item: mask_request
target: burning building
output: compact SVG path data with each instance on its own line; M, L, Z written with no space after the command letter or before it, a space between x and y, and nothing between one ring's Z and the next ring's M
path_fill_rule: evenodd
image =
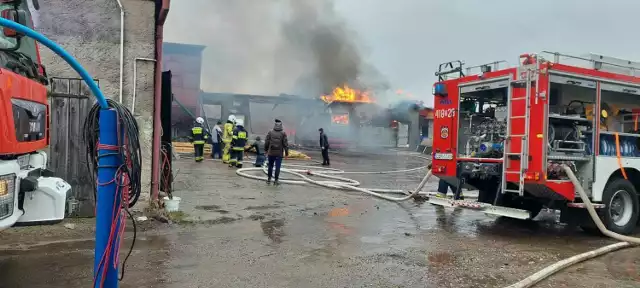
M361 149L387 147L393 147L399 144L419 143L419 140L411 142L410 132L415 127L416 140L420 136L418 111L404 104L391 108L384 108L375 103L375 99L365 92L346 86L336 88L329 94L314 98L303 97L282 94L277 96L235 94L227 93L201 93L199 101L202 106L203 115L211 125L219 120L224 121L231 114L243 119L251 137L264 136L273 126L273 120L277 118L282 120L290 142L302 146L315 147L319 145L318 129L323 128L327 132L332 148L356 148ZM398 141L403 135L407 140Z
M301 121L300 128L296 140L297 144L308 146L318 146L318 128L324 128L328 135L332 148L354 148L363 149L381 147L393 147L396 143L397 134L392 127L392 123L389 111L379 106L367 91L362 91L346 85L334 88L330 94L318 97L324 104L323 110L307 113Z

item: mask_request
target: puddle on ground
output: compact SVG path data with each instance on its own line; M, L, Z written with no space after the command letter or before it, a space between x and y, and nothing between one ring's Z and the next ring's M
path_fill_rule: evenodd
M281 206L277 205L259 205L257 206L249 206L244 209L247 210L263 210L274 209L281 208Z
M264 221L260 223L264 235L268 237L273 243L282 243L282 238L286 235L284 231L284 226L285 222L284 219L274 219L272 220Z
M222 208L218 205L199 205L195 207L195 209L204 211L221 213L222 214L228 214L229 212L228 210L220 209Z
M19 251L13 250L0 250L0 288L22 288L69 287L92 287L92 279L94 255L94 241L61 241L54 243L40 243L27 247L21 247ZM133 256L128 259L123 287L166 287L161 285L165 280L161 275L163 270L162 266L167 262L168 255L165 251L170 244L164 237L160 236L138 237L133 252ZM123 258L131 242L125 240L122 244L121 252ZM150 266L155 269L144 268Z

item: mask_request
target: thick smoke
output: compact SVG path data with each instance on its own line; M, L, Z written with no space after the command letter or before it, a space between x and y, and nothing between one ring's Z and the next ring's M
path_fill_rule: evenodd
M348 23L335 11L332 0L308 0L304 1L288 0L290 16L283 24L283 44L297 52L295 55L306 64L304 76L297 81L296 92L318 94L329 93L333 88L346 84L361 89L378 89L386 86L384 81L380 79L375 79L371 76L380 77L375 68L364 61L362 53L363 47L355 31L349 29Z
M230 1L222 0L194 0L194 4L189 11L204 17L198 17L205 25L197 30L199 42L207 47L204 52L204 60L202 68L202 89L211 92L226 92L265 95L276 95L283 93L317 97L324 93L329 93L334 87L348 84L358 88L374 88L385 87L385 81L373 67L364 61L363 47L355 32L350 29L347 22L333 7L333 0L265 0L261 1L239 0ZM181 32L196 34L191 26ZM182 17L180 13L174 9L171 17Z
M367 60L366 47L355 31L349 27L348 21L334 7L334 0L188 0L194 2L189 10L179 11L172 6L171 17L197 18L206 24L195 33L192 26L185 26L180 30L185 36L172 41L178 42L182 39L200 39L199 44L205 45L201 86L204 91L264 95L292 94L311 98L330 93L336 87L346 84L357 89L370 91L373 98L379 103L383 102L388 88L386 80ZM326 112L324 105L297 107L293 104L272 105L252 103L251 108L251 133L259 135L266 133L271 127L273 119L278 118L285 122L285 129L297 129L295 139L311 139L311 145L317 144L317 129L323 127L333 137L339 137L346 141L372 144L384 137L378 132L355 133L351 127L331 127L330 118L322 116L316 117ZM359 116L363 109L356 109Z

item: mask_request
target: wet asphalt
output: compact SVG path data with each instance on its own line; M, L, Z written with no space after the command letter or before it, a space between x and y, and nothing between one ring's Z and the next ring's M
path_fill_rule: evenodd
M181 209L186 213L173 223L163 224L152 220L140 223L136 246L128 262L121 287L404 287L505 287L557 261L614 242L607 239L588 235L575 228L555 223L556 214L546 212L533 222L487 216L475 211L445 209L415 200L397 203L380 200L355 192L336 191L313 186L283 185L276 187L258 181L242 178L219 162L194 163L191 159L177 160L176 195L182 197ZM0 288L91 287L93 259L93 219L70 219L63 225L17 228L0 233ZM640 248L634 248L610 254L569 268L535 287L640 287ZM425 161L409 153L388 152L377 155L332 154L332 167L352 171L376 171L411 168L423 165ZM348 175L366 187L408 189L415 186L423 175L421 171L403 174L375 175ZM433 192L438 184L434 178L424 190ZM123 259L130 241L122 246ZM284 161L291 164L303 164L312 162ZM130 227L126 237L130 240L132 235Z

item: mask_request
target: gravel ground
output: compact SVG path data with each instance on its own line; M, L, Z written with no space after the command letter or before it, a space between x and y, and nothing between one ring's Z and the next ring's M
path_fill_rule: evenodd
M151 221L140 223L136 247L128 263L122 287L440 287L505 287L561 259L608 244L613 241L587 235L574 228L554 223L555 215L546 213L533 222L490 217L474 211L451 210L412 200L398 204L377 199L357 193L336 191L312 186L283 185L276 187L257 181L238 177L233 170L214 160L196 164L189 159L182 159L174 163L179 170L176 183L176 195L182 197L181 209L186 213L176 223L168 224ZM62 225L11 229L0 234L0 287L90 287L92 279L93 247L93 219L72 219ZM536 287L640 287L640 249L634 248L610 254L570 268L541 283ZM413 168L425 164L412 153L394 153L374 156L332 155L332 167L352 171L376 171ZM348 175L366 187L407 189L419 183L421 173L384 175ZM434 178L424 190L434 191L437 183ZM290 164L303 164L298 161L286 161ZM121 249L126 253L128 242Z

